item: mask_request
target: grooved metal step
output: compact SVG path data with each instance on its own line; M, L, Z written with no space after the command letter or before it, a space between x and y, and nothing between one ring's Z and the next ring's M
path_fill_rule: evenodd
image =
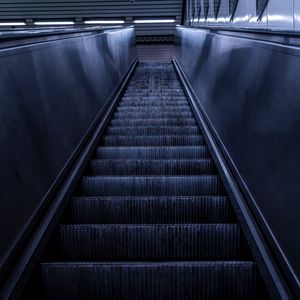
M146 112L116 112L114 115L114 119L127 119L138 118L149 119L176 118L191 118L193 117L193 113L191 111L187 112L158 112L150 110Z
M130 261L183 260L197 259L202 260L233 260L241 257L240 244L240 229L238 224L182 224L178 225L170 224L162 224L158 225L148 224L115 224L100 224L96 225L92 224L84 225L60 225L55 235L57 255L63 260L68 261L72 261L76 260L83 261Z
M105 136L102 138L101 145L104 146L177 146L198 145L203 145L204 143L203 137L200 135L188 135L190 136L182 135L172 135L168 136Z
M181 108L179 107L186 108L190 108L190 107L187 101L182 101L174 99L168 98L163 99L155 98L140 97L138 98L133 98L125 100L120 101L119 107L121 108L129 106L140 107L167 107L165 108L172 107L176 107Z
M154 118L156 119L138 119L140 118L132 119L128 119L124 120L120 119L115 119L113 118L110 123L111 125L116 126L173 126L171 125L178 126L191 126L189 125L195 126L197 125L196 120L193 118L187 118L181 119L177 118L173 118L163 119L165 118L160 119Z
M160 176L138 176L134 177L118 176L102 176L84 177L82 180L80 185L81 189L81 195L90 196L169 196L217 196L224 195L224 189L221 181L218 176L209 175L205 176L172 176L168 177Z
M127 197L76 197L72 199L70 206L68 217L68 223L89 224L164 224L201 223L232 223L236 221L234 214L227 197L222 196L184 197L136 197L129 196Z
M200 133L199 128L196 126L149 126L145 127L139 126L130 127L110 126L106 131L106 135L117 135L121 136L124 135L128 136L133 135L133 136L137 135L141 135L145 136L150 135L173 135L177 134L182 135L199 135Z
M234 262L230 261L216 262L191 262L155 262L151 263L143 262L120 262L110 263L106 262L82 263L43 263L40 267L40 277L42 281L44 293L42 299L49 300L63 300L70 299L74 300L93 299L152 300L181 300L185 299L192 300L252 300L257 299L257 268L254 262Z
M183 107L179 106L175 106L171 107L172 106L167 107L159 106L160 105L154 106L147 106L143 107L131 106L128 105L123 107L118 107L116 110L116 112L121 113L145 113L151 111L151 113L161 113L159 112L165 113L169 113L187 112L191 112L191 110L189 106L185 106Z
M95 157L99 159L186 159L205 159L211 157L208 150L207 146L196 146L166 147L160 147L99 147L98 146Z
M204 160L92 160L89 165L87 171L89 175L125 175L129 176L144 175L209 175L216 174L216 170L213 161L210 159L206 159Z

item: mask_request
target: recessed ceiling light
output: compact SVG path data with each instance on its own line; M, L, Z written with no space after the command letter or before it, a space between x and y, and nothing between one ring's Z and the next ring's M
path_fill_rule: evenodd
M147 19L143 20L142 19L138 20L134 20L134 23L174 23L175 21L175 19L152 19L154 20Z
M27 24L24 22L0 22L0 26L24 26Z
M88 20L83 22L86 24L123 24L125 23L124 20Z
M75 23L72 21L38 21L33 23L36 25L72 25Z

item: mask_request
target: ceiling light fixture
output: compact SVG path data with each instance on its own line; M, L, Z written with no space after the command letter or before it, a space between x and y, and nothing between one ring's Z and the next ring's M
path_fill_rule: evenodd
M72 21L36 21L38 22L34 22L34 24L39 26L46 25L74 25L74 22Z
M86 24L123 24L126 22L123 20L88 20L83 22Z
M24 22L0 22L0 26L24 26L27 24Z
M137 24L142 23L140 24L145 23L175 23L175 19L152 19L154 20L146 19L144 20L142 19L138 20L134 20L134 23L139 23Z

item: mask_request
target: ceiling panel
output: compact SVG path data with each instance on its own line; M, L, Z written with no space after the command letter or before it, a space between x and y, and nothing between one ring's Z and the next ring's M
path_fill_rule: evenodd
M51 0L44 1L38 0L0 0L0 21L15 20L54 20L71 19L84 20L92 18L107 19L124 19L127 24L133 24L134 18L172 18L176 19L176 23L165 24L160 26L148 24L140 24L136 26L138 34L156 35L160 29L162 35L169 35L174 33L175 25L181 23L182 4L183 0L162 0L158 1L144 0L120 0L116 1L112 0L93 0L84 0L80 1L68 0L59 1Z

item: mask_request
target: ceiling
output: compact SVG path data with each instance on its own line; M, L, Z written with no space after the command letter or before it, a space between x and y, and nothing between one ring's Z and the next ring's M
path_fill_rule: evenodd
M77 24L81 24L86 20L124 20L126 25L132 25L134 20L139 19L173 19L175 23L136 24L135 23L137 37L164 37L174 35L174 31L175 25L181 23L182 7L183 0L161 0L157 1L149 0L104 0L83 0L79 1L73 0L43 0L1 0L0 5L0 22L17 21L27 22L25 24L32 24L36 21L73 21Z

